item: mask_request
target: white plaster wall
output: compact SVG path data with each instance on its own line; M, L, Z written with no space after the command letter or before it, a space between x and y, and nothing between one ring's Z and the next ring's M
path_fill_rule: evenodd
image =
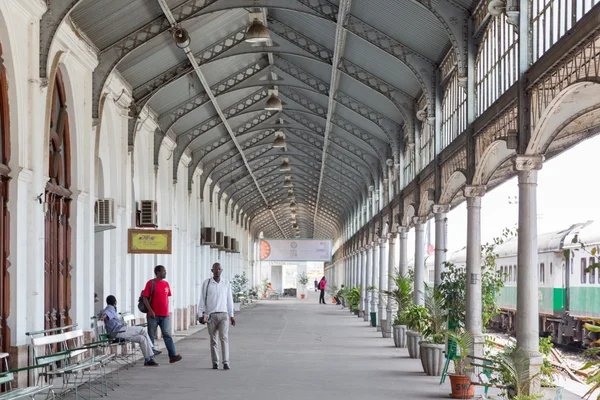
M219 187L210 193L210 178L204 188L200 187L201 170L189 171L190 156L185 154L178 169L177 183L173 182L172 153L176 144L170 140L162 141L158 169L153 163L155 118L153 110L143 109L132 152L128 148L128 108L132 88L116 73L109 77L99 121L93 121L91 114L92 75L97 63L97 54L67 23L61 26L51 49L49 63L60 68L64 79L71 136L72 198L72 283L71 318L84 329L90 330L90 318L100 307L107 295L112 294L118 298L120 310L132 310L139 319L144 316L137 311L137 299L146 281L152 278L154 266L160 263L166 266L173 293L171 308L187 309L196 304L202 281L210 276L210 266L217 261L224 263L227 279L245 271L250 278L253 272L254 244L244 227L244 214L236 221L237 210L224 206L230 201L226 196L217 204ZM52 87L53 73L48 83L39 79L39 21L47 6L40 0L0 0L0 40L8 80L12 155L10 164L12 180L10 184L11 240L10 267L11 313L8 319L13 347L27 344L26 331L43 329L44 291L44 205L35 200L48 182L48 87ZM173 229L173 255L127 255L127 230L135 226L135 204L142 200L156 200L158 204L158 229ZM216 227L240 242L240 254L226 253L200 245L200 228L209 226ZM94 205L99 196L115 200L115 228L98 234L94 230ZM92 294L99 291L102 303L94 305ZM99 188L98 164L102 162L103 182ZM96 268L97 245L101 245L101 263ZM188 190L188 173L194 173L192 188Z

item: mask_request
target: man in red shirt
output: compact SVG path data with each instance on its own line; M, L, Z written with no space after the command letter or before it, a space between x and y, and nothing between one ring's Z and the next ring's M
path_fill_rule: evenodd
M164 280L166 277L166 271L165 267L161 265L157 265L154 269L155 279L148 281L142 293L143 300L147 308L148 332L153 345L156 338L157 327L160 326L161 331L168 353L170 363L174 363L179 361L183 358L177 354L171 335L171 329L168 303L168 299L171 295L170 285Z

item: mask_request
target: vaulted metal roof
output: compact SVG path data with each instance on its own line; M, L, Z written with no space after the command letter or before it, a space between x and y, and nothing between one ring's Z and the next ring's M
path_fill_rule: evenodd
M124 4L110 0L64 0L51 3L43 24L43 32L52 32L52 23L61 23L61 16L69 15L73 22L98 48L100 64L94 74L94 117L99 118L100 95L108 76L116 68L133 88L129 145L135 144L135 125L143 106L148 106L158 114L159 129L155 136L155 163L162 138L167 134L175 135L177 147L172 158L175 178L182 155L187 152L192 156L192 168L203 167L202 184L218 185L237 207L250 216L254 232L262 231L270 237L296 236L290 217L288 189L283 187L284 176L290 176L293 183L292 192L297 204L297 222L299 234L304 237L339 237L345 222L368 193L368 188L387 175L386 161L400 162L404 135L412 135L416 111L416 100L423 95L433 102L436 69L449 50L457 51L457 60L464 58L463 36L457 37L460 29L467 29L467 15L474 4L473 0L177 0L131 0ZM169 31L172 25L166 17L168 13L190 34L191 42L189 46L216 99L214 104L204 89L184 51L176 46ZM249 12L261 12L272 39L267 45L251 45L243 40L249 22ZM264 104L271 88L277 88L283 104L283 112L265 111ZM287 146L283 150L270 147L279 129L284 132ZM215 108L217 103L232 130L237 146ZM278 168L284 158L290 161L292 172L280 172ZM42 34L42 60L48 38Z

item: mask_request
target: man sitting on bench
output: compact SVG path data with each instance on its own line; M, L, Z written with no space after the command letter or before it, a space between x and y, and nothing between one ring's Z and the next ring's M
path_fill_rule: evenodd
M159 364L155 362L153 356L154 356L152 343L145 328L140 326L125 326L122 324L116 309L117 301L114 295L109 295L106 300L107 305L99 314L99 319L104 321L107 333L109 333L111 338L117 338L122 339L139 344L145 359L144 366L158 366Z

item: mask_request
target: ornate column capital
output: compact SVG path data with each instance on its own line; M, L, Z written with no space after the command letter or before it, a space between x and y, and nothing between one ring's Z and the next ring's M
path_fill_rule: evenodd
M448 204L435 204L432 206L432 210L434 214L444 214L449 212L450 210L450 205Z
M536 155L532 156L524 155L516 155L513 160L515 170L520 171L525 171L540 170L542 167L545 159L543 155Z
M464 187L464 196L468 198L473 197L483 197L487 189L485 185L469 185Z
M420 225L426 223L426 219L425 217L415 216L413 217L412 218L412 223L415 225Z
M378 240L378 244L381 246L383 246L385 244L386 240L385 238L379 238Z

